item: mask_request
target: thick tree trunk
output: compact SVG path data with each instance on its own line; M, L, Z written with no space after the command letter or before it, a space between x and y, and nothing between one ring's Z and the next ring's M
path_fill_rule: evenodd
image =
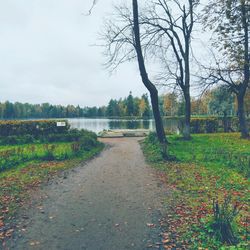
M166 138L162 120L160 113L158 99L158 92L156 88L149 79L147 73L144 59L141 46L140 33L139 21L138 10L138 4L137 0L132 0L133 8L134 31L135 44L135 48L137 56L139 68L141 76L142 81L143 83L150 93L151 100L156 127L156 130L158 139L162 146L164 156L167 157L167 140Z
M244 106L244 94L238 94L237 96L238 112L239 121L241 136L243 138L247 138L249 137L249 133L247 127L245 115Z
M244 80L240 88L239 92L237 96L238 106L238 113L240 126L241 134L242 138L249 138L249 133L247 128L245 115L244 106L244 99L246 92L247 88L249 87L250 75L250 70L249 49L249 26L247 5L242 3L242 23L244 30Z
M191 120L191 99L189 90L188 90L184 92L185 104L185 120L183 134L184 139L188 140L192 137L190 136L191 130L190 126Z
M183 90L184 94L185 102L185 122L184 127L183 136L185 140L190 140L191 138L190 134L191 132L190 124L191 122L191 106L190 87L190 64L189 60L190 46L190 35L191 33L185 35L185 53L184 57L185 67L185 82ZM189 6L192 6L192 2L191 5ZM192 10L191 13L192 15Z

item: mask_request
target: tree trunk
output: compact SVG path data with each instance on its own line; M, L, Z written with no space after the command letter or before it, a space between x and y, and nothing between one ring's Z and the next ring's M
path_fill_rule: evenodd
M183 92L184 90L185 106L185 122L184 127L183 136L185 140L190 140L191 138L190 133L191 127L190 129L191 117L191 106L190 87L190 64L189 60L190 46L190 35L191 33L185 35L185 52L184 56L185 68L185 82Z
M249 133L247 128L245 115L244 106L244 94L239 93L237 96L238 112L239 121L241 136L243 138L247 138L249 137Z
M158 93L158 91L156 90L150 93L151 98L151 102L153 111L154 119L155 119L156 131L158 136L158 140L159 140L161 144L165 144L166 142L166 138L163 124L159 108Z
M249 86L250 77L250 73L249 46L249 29L248 24L249 26L248 19L248 14L247 5L244 3L242 3L242 23L244 30L244 79L243 83L240 87L240 88L239 92L237 96L238 104L238 113L240 126L241 136L243 138L249 138L249 133L247 128L245 115L244 106L244 99L246 92L246 91Z
M158 92L156 88L149 79L148 76L142 51L141 45L140 34L138 7L138 3L137 0L132 0L133 8L134 31L135 47L140 72L142 81L143 83L150 93L151 100L154 118L155 119L156 129L158 139L162 146L163 155L167 158L167 140L166 138L162 120L160 113L159 106L158 96Z
M190 134L191 128L190 129L191 119L191 101L190 94L189 90L185 90L184 92L185 104L185 121L184 125L183 136L185 140L189 140L191 138Z

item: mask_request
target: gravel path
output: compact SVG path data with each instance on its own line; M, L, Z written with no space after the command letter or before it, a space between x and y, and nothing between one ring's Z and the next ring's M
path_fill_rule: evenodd
M162 200L166 192L157 177L155 172L146 164L138 142L138 138L119 138L115 139L102 139L107 145L106 149L97 157L86 164L78 167L63 177L56 179L40 191L40 195L47 198L42 199L34 206L20 213L19 232L6 244L11 249L45 249L52 250L56 249L69 250L85 249L90 250L114 250L133 249L138 250L149 249L150 245L154 246L160 241L158 220L162 209Z

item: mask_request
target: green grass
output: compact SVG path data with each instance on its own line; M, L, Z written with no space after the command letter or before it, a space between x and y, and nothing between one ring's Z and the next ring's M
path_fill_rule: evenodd
M182 140L180 136L172 136L169 138L171 143L170 150L180 159L185 161L190 160L195 156L198 161L204 159L204 154L208 152L208 153L217 151L218 154L225 153L236 153L241 155L250 156L250 140L241 139L239 133L218 133L216 134L200 134L192 135L192 140L188 141ZM212 158L211 155L207 158L213 161L213 156Z
M241 139L240 134L236 133L229 134L223 133L213 134L193 135L192 140L189 142L181 140L180 137L174 137L169 140L173 143L173 147L170 146L170 152L175 155L176 155L179 160L183 162L201 162L207 166L221 170L230 168L235 170L243 174L244 176L249 177L250 175L250 140Z
M84 147L91 149L96 145L89 145L81 144L77 142L72 142L70 143L63 143L29 144L14 146L2 146L0 149L0 172L9 169L13 168L23 163L28 162L34 160L63 160L70 159L76 157L84 151L88 151Z
M0 145L0 152L2 151L15 149L22 148L26 148L26 149L32 146L36 146L38 148L42 149L42 148L45 144L49 144L47 143L28 143L30 144L14 145L5 145L7 146ZM50 145L55 144L53 145L57 145L61 147L62 147L72 144L69 142L57 142L53 143L49 143Z
M29 155L33 153L40 157L45 154L46 148L45 150L45 146L49 146L50 148L53 144L55 147L54 153L57 155L58 155L64 152L70 152L72 151L71 148L72 143L68 143L64 142L66 143L47 143L31 144L27 144L15 146L1 146L0 148L0 152L4 152L8 150L13 150L17 151L22 150L22 154L24 154ZM33 152L31 152L31 147L34 147Z
M220 242L217 238L213 237L214 233L211 227L211 223L213 220L212 204L214 199L218 200L221 205L227 196L232 196L232 204L236 204L243 207L239 215L233 223L234 228L239 241L238 249L246 249L246 219L250 216L247 205L249 201L249 181L246 177L249 173L250 141L241 139L239 134L219 134L193 135L191 141L184 141L178 136L171 136L168 138L170 143L169 148L171 154L177 157L177 162L164 162L162 158L160 149L152 135L147 138L143 144L143 149L148 161L157 168L163 171L163 179L172 191L171 195L167 198L168 216L163 224L166 226L166 233L171 239L166 246L184 246L188 249L222 249L233 249Z
M16 212L18 208L22 206L29 198L30 190L34 190L53 176L60 172L74 167L98 154L102 150L104 146L103 144L96 141L95 145L84 145L80 148L75 149L72 145L75 143L64 143L42 144L29 144L17 146L0 146L1 153L11 150L14 154L10 156L6 155L7 159L0 158L0 164L2 163L8 162L9 168L0 171L0 187L1 185L0 194L0 241L10 236L12 229L8 230L1 230ZM49 157L54 156L50 160L46 160L49 152ZM50 150L52 146L54 150ZM67 158L63 157L67 154Z
M205 164L208 168L215 168L222 171L225 169L231 168L249 178L250 172L250 140L241 139L239 133L217 133L215 134L200 134L192 135L192 140L188 141L182 139L182 137L175 135L169 136L168 139L170 143L169 148L169 153L177 157L178 161L182 162L199 163ZM161 160L160 149L156 154L155 149L151 148L151 152L148 152L148 158L153 158L150 160L154 161Z
M42 161L40 160L27 162L19 165L15 168L9 170L3 171L0 175L0 187L1 185L0 194L0 218L1 216L1 209L12 206L16 207L15 206L16 200L20 200L27 195L26 190L30 187L37 186L41 184L43 180L45 180L50 176L67 169L74 167L80 163L89 159L98 153L103 149L103 145L99 144L98 146L88 151L81 152L78 156L72 159L63 161ZM9 197L8 200L13 201L8 203L4 202L4 198ZM12 213L15 211L7 209Z

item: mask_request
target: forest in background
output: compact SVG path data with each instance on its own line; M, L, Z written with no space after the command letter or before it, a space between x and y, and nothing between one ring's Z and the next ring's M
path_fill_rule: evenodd
M38 104L21 103L19 102L12 103L8 101L0 103L0 119L7 119L52 118L78 118L82 117L91 118L118 117L118 118L131 117L145 118L146 119L152 117L152 110L149 101L148 95L144 94L140 97L134 97L131 91L126 98L114 99L110 100L107 106L97 107L83 107L71 105L64 106L60 105L53 105L48 103ZM237 116L237 103L234 95L229 92L222 86L207 91L199 98L192 98L191 102L192 114L198 116ZM160 113L164 116L172 117L183 116L185 113L185 102L182 96L178 96L175 92L162 95L159 98ZM246 116L250 117L250 90L248 90L245 101Z
M110 100L107 106L97 107L83 107L71 105L64 106L60 105L52 105L48 103L38 104L21 103L19 102L12 103L8 101L0 103L0 119L13 119L46 118L78 118L82 117L93 118L116 117L135 117L148 119L152 117L152 110L149 101L148 95L144 94L140 97L134 97L131 91L127 97L119 100L113 99ZM192 112L193 116L237 116L237 103L234 96L221 86L214 89L206 91L201 98L192 98L191 102ZM163 116L173 116L171 117L183 116L185 112L185 104L184 99L173 92L174 93L168 93L159 97L160 103L160 111ZM249 117L250 113L250 91L248 90L245 100L246 115Z

